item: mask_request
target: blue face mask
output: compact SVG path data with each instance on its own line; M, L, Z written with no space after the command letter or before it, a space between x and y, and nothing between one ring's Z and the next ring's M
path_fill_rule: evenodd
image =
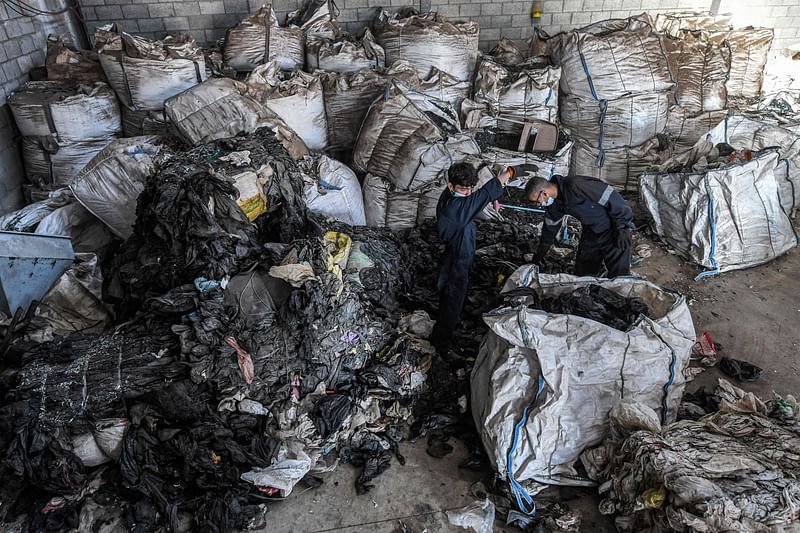
M544 207L548 207L551 206L554 202L554 198L552 197L548 197L546 201L542 203L543 208Z
M454 191L451 191L454 197L459 198L463 198L467 197L467 195L453 190Z

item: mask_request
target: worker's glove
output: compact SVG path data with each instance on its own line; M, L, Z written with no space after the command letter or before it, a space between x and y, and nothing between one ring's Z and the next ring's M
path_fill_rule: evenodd
M631 245L631 229L627 227L621 227L616 230L617 245L618 249L623 250L623 251L629 249Z

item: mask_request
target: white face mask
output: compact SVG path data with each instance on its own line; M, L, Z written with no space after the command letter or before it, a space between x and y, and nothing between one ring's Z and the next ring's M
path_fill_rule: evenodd
M542 203L543 208L544 207L548 207L551 206L554 202L554 198L552 197L548 197L546 201Z
M467 197L467 195L453 190L451 191L454 197L459 198L463 198Z

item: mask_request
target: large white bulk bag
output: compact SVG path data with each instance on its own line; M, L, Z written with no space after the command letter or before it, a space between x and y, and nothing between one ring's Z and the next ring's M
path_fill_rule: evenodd
M624 297L639 297L648 305L650 317L642 316L625 332L590 319L572 315L548 313L525 305L501 307L483 316L490 330L482 344L471 374L472 413L487 455L500 476L511 483L513 494L523 498L524 482L533 482L534 491L545 487L536 484L580 485L588 482L574 467L582 451L601 442L609 431L608 412L623 400L640 402L656 411L664 424L676 419L685 384L683 370L688 366L695 333L687 302L683 296L663 289L645 280L626 277L607 279L540 274L534 265L519 267L507 282L504 291L520 287L532 288L540 297L552 297L590 285L599 285Z
M347 34L337 40L317 39L308 41L306 45L306 68L310 73L317 69L329 72L339 72L344 73L357 72L365 68L383 68L386 64L384 49L376 42L372 33L367 28L359 40Z
M66 43L62 37L51 34L47 39L47 49L45 61L48 80L65 80L78 81L86 83L103 82L107 81L103 70L96 53L92 51L74 48Z
M328 135L324 96L321 80L318 76L299 71L290 72L281 72L278 62L272 62L256 68L247 78L247 84L254 88L260 102L284 121L305 143L310 150L322 150L326 148Z
M670 65L671 71L677 83L675 94L676 103L690 112L695 113L724 109L727 105L727 93L726 84L731 63L730 50L727 46L708 39L701 35L686 33L679 38L664 38L664 45Z
M121 106L123 137L133 137L145 135L165 135L169 133L164 110L153 111L145 110L137 110L129 108L122 103Z
M426 220L435 218L437 201L446 185L444 178L440 178L427 184L427 186L414 191L406 191L397 189L390 181L367 173L362 189L363 194L366 224L373 227L387 227L394 230L402 230L412 228Z
M598 101L575 96L567 96L562 99L560 105L561 122L570 132L596 148L611 148L640 145L665 130L670 105L668 92L633 94L614 99Z
M759 151L769 148L776 148L781 156L776 171L780 199L783 210L793 217L796 209L800 206L800 133L775 124L758 115L751 117L738 114L726 116L714 127L702 135L698 145L705 141L715 144L726 143L737 149ZM686 158L691 157L690 153L685 153L682 162L686 163Z
M106 249L112 242L113 238L108 228L95 217L78 202L73 202L53 211L40 222L35 231L36 234L65 236L71 239L73 250L78 253L97 253L102 256Z
M363 123L353 154L353 165L357 170L386 178L398 189L412 190L424 187L436 179L453 164L480 155L480 148L472 137L462 134L456 113L450 105L410 89L407 84L394 80L382 98L374 103Z
M97 139L120 135L122 130L120 110L114 92L106 83L81 84L74 81L32 81L24 84L13 92L7 100L13 114L18 128L23 136L39 136L54 135L61 141Z
M797 238L790 218L781 205L775 170L780 164L777 150L764 150L749 161L723 164L716 168L709 168L704 172L691 170L679 173L646 173L641 178L641 199L651 219L654 230L682 256L716 273L758 265L776 258L797 245ZM704 154L699 150L691 164ZM714 145L710 142L706 144L709 151Z
M41 186L48 185L64 186L70 183L91 159L114 139L110 138L62 142L48 136L46 137L25 137L22 141L22 153L27 179L33 183Z
M338 8L332 0L306 0L299 9L291 12L287 15L286 22L286 26L296 26L300 28L305 35L307 41L317 39L333 39L342 32L335 18L334 13Z
M729 96L751 98L759 96L762 84L764 69L769 56L769 52L774 36L774 30L770 28L759 28L749 27L730 31L725 38L725 42L730 50L730 69L726 87Z
M477 70L474 85L474 102L485 105L490 116L511 119L521 123L531 120L543 120L551 122L558 122L558 94L561 71L560 67L544 66L534 63L525 63L510 67L506 67L486 57L481 62ZM505 132L520 134L523 128L521 124L498 119L498 126Z
M459 114L461 105L464 99L469 98L473 84L469 81L461 81L445 72L433 67L430 75L427 79L421 80L415 89L426 95L448 103Z
M732 15L728 14L713 15L707 12L678 12L676 13L659 13L656 17L654 26L657 31L664 33L671 37L676 38L680 37L686 32L692 32L701 30L715 32L723 32L732 29Z
M226 67L239 71L248 72L265 63L276 61L284 70L291 70L303 67L305 60L305 37L301 28L295 27L280 27L271 4L261 8L255 13L243 19L239 24L229 29L226 35L223 56Z
M305 166L309 167L307 172L304 176L304 197L306 204L310 211L324 215L354 226L362 226L366 223L361 186L354 172L344 164L340 162L325 156L321 156L317 159L311 159ZM304 167L303 161L299 164Z
M416 68L421 78L427 78L431 73L431 68L435 67L462 81L471 81L477 60L480 28L476 22L450 22L436 13L430 13L402 18L382 12L376 25L376 38L385 50L387 66L399 59L405 59Z
M628 93L655 92L665 91L673 87L674 82L660 37L646 21L635 18L624 21L606 21L554 36L547 43L555 63L561 66L561 89L564 94L581 96L598 100L608 100L618 98Z
M48 197L38 201L29 204L16 211L0 215L0 231L27 232L32 232L36 227L44 218L55 210L68 204L74 199L67 189L59 189L50 193Z
M372 103L381 96L392 79L400 79L416 86L419 82L416 70L406 61L397 61L388 69L363 69L355 73L320 73L323 88L329 137L328 142L329 150L333 152L351 151L355 144L359 131Z
M720 123L728 114L728 110L723 110L695 113L688 112L685 108L676 105L670 107L665 132L674 143L676 152L681 152L689 149L710 130Z
M160 110L167 99L202 82L206 76L205 61L201 50L190 36L184 35L175 38L168 36L162 41L152 41L123 32L117 25L108 25L97 29L95 36L95 44L100 62L111 85L124 105L139 110Z
M657 136L637 146L606 149L599 149L577 137L572 150L571 167L571 173L577 175L596 177L622 191L637 191L639 176L650 168L666 160L671 154L671 147L664 136Z
M155 170L156 157L161 149L161 138L153 136L144 136L116 140L97 154L81 172L70 186L71 190L78 202L108 227L114 234L123 239L129 238L133 233L133 228L136 218L137 199L144 188L145 181Z
M216 78L207 81L169 99L165 104L165 111L171 123L183 138L193 145L202 144L228 137L233 137L242 132L249 133L255 131L268 117L275 116L258 101L247 84L226 78Z

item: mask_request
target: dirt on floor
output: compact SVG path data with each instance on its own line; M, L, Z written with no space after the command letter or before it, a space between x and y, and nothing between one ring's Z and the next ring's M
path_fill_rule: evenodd
M768 399L775 391L781 395L798 393L800 366L797 356L800 339L800 252L796 249L772 262L752 269L730 272L696 281L700 268L689 264L644 234L637 234L634 246L643 255L649 254L633 269L634 273L685 295L689 303L697 333L708 332L718 346L720 355L749 361L765 369L763 376L756 382L736 385ZM431 533L461 531L449 524L445 512L475 501L476 482L491 480L491 472L478 473L457 468L466 453L462 445L457 445L456 451L443 459L434 459L426 454L424 441L403 445L401 449L408 461L404 467L393 463L391 470L375 481L376 488L366 495L356 496L354 486L355 470L347 466L337 469L319 489L305 493L293 494L285 505L273 506L267 517L269 531L284 532L427 532ZM537 497L542 501L558 501L580 517L580 531L615 532L611 518L599 514L597 507L599 500L593 489L552 488ZM705 371L687 386L689 393L702 386L712 389L723 374L715 367ZM494 531L518 531L497 520Z

